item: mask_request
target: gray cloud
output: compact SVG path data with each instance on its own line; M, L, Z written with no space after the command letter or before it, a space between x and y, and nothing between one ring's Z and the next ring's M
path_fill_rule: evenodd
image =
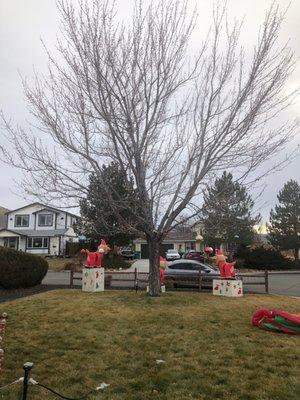
M20 74L30 80L33 76L33 66L38 73L46 72L47 60L40 40L41 36L50 49L55 51L55 40L59 25L59 18L54 0L1 0L0 6L0 108L15 121L23 125L30 119L23 96ZM263 20L266 11L272 2L268 0L227 0L229 17L240 19L245 17L245 28L242 38L246 50L251 50L256 41L259 25ZM283 170L269 177L266 181L266 188L257 205L264 217L268 217L269 211L276 201L276 194L288 179L299 179L300 162L298 158ZM24 204L24 200L12 192L18 193L18 186L12 182L21 178L21 172L7 166L1 166L0 195L0 205L10 208L15 208ZM281 42L289 41L297 56L300 57L300 26L299 22L300 8L300 2L295 0L290 5L282 31ZM199 18L193 41L193 48L200 41L211 19L212 0L197 0ZM124 19L128 17L133 0L118 0L120 13ZM300 66L298 66L289 82L288 88L292 89L300 85ZM300 108L299 101L283 117L293 118L298 116ZM289 152L299 143L299 139L289 145L285 152ZM280 0L280 5L283 9L288 6L290 0ZM1 131L0 143L5 143L5 138Z

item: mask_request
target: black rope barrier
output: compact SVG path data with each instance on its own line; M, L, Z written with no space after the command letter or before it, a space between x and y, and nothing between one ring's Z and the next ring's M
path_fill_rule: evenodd
M35 384L35 385L45 389L50 392L63 399L68 400L85 400L92 394L97 390L94 390L94 389L89 392L85 395L81 397L77 398L73 398L65 396L50 388L45 385L38 383Z
M11 386L19 382L23 382L20 398L20 400L27 400L28 387L31 385L33 386L37 386L46 390L57 396L62 399L67 400L86 400L91 395L95 393L108 387L110 385L103 382L99 386L94 389L92 389L87 393L83 396L74 398L64 395L49 387L38 382L32 378L29 377L31 369L33 368L33 363L28 362L23 365L24 373L24 377L20 378L19 379L4 386L0 387L0 390Z

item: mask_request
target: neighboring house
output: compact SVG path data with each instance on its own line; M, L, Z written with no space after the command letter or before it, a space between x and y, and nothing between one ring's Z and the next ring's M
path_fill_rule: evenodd
M178 250L180 247L186 252L189 250L203 251L203 241L196 232L190 230L189 232L170 232L164 240L161 246L160 251L160 255L164 257L168 249L174 249ZM145 239L140 238L133 241L135 249L135 252L139 252L142 259L146 259L149 258L149 247Z
M0 207L0 229L5 228L6 228L7 224L7 215L6 215L9 210L3 207Z
M77 235L74 233L73 225L76 220L77 216L71 213L39 203L33 203L6 213L7 220L6 227L0 230L0 245L35 254L64 255L66 250L67 242L78 241Z

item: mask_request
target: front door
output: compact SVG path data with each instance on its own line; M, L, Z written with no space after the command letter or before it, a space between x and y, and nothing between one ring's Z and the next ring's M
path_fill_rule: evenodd
M17 250L18 248L18 237L5 237L4 240L4 247L12 248Z

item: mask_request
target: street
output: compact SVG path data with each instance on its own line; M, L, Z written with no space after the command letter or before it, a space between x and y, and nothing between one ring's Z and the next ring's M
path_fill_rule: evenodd
M272 294L292 296L300 297L300 271L290 272L286 272L283 274L278 271L270 273L269 278L269 292ZM69 286L70 280L70 271L65 271L57 272L53 271L49 271L41 284L47 285L64 285ZM149 260L138 260L126 271L133 272L136 267L139 273L147 273L149 270ZM257 293L264 293L264 285L256 286L245 285L245 290ZM121 285L119 281L117 285L112 282L113 287L119 286L126 287L126 285ZM81 286L81 281L74 281L75 286ZM254 278L252 280L258 280L258 278ZM247 278L247 280L251 280L251 278ZM121 273L118 278L122 276Z

